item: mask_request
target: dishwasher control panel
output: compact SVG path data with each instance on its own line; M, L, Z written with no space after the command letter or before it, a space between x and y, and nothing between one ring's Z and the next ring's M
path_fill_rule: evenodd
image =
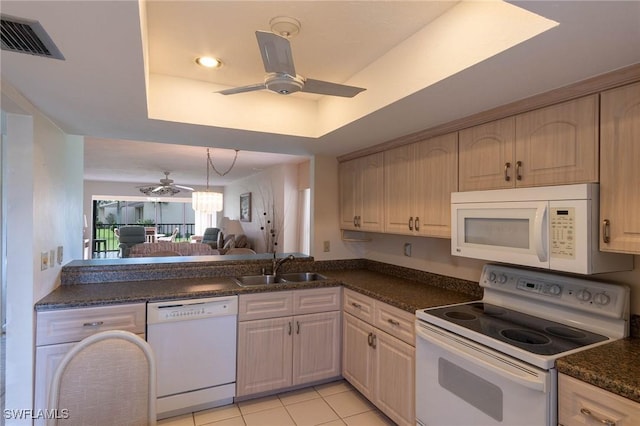
M237 296L200 299L177 300L147 303L147 324L178 321L192 320L231 315L237 315L238 309L238 301Z

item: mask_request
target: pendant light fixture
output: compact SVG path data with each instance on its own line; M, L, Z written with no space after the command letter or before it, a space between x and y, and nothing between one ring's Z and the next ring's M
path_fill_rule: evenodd
M192 208L196 211L203 213L211 214L214 212L222 210L223 206L223 194L221 193L210 191L209 186L209 166L220 176L224 176L229 173L234 166L236 162L239 150L235 150L235 157L230 167L223 173L219 172L212 163L209 149L207 149L207 162L206 187L205 191L194 191L192 194Z

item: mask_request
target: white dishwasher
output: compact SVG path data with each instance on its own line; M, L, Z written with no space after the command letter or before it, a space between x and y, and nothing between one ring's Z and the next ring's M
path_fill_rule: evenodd
M147 340L155 353L157 368L157 411L159 419L232 403L235 395L236 369L236 347L238 300L237 296L166 301L147 304Z

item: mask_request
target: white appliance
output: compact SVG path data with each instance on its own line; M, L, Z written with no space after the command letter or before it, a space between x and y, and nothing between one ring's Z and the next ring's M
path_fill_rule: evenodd
M628 336L629 318L629 288L610 284L540 272L489 264L484 267L480 283L484 288L483 300L416 311L416 415L418 425L459 426L520 425L557 425L557 373L554 360L563 356Z
M157 411L159 419L232 403L235 396L236 368L236 346L238 301L237 296L167 301L147 304L147 340L155 353L157 368Z
M599 184L577 184L571 185L451 193L452 233L452 255L583 274L588 274L628 270L633 269L633 257L629 255L599 252L598 245Z

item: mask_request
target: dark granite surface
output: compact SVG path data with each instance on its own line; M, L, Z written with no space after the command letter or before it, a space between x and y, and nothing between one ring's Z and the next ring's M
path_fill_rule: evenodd
M583 351L558 359L556 364L558 371L618 395L640 403L640 337L631 337L626 339L620 340Z

